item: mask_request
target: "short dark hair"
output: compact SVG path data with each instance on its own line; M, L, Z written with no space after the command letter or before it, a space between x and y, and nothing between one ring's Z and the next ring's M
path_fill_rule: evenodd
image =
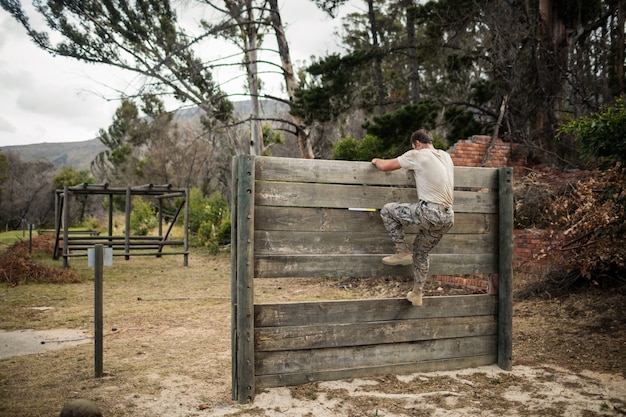
M418 142L429 144L433 144L433 138L431 134L427 131L424 129L420 129L412 133L411 138L411 143L412 145Z

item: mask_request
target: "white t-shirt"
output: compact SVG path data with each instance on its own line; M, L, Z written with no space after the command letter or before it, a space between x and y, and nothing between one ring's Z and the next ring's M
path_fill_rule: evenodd
M417 196L420 200L444 205L447 207L451 207L453 203L454 171L454 166L451 158L449 154L441 149L430 149L411 150L398 157L398 161L401 167L413 171L416 183Z

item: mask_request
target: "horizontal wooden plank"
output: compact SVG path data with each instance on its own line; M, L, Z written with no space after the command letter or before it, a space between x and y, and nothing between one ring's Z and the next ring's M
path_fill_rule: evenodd
M416 308L405 299L396 298L322 301L311 302L271 303L255 304L254 309L255 328L282 326L323 325L342 323L355 323L398 320L465 317L472 316L493 315L497 314L497 297L493 295L483 294L475 295L424 297L422 308Z
M415 189L410 188L352 185L344 185L316 183L265 182L261 181L255 184L255 205L262 206L311 207L336 208L370 208L379 209L389 202L417 202L417 195ZM497 193L489 192L455 191L453 208L454 212L487 213L497 213Z
M382 365L355 369L355 368L346 369L328 370L317 372L307 372L283 374L276 374L256 376L255 381L257 391L267 388L298 385L312 382L323 381L332 381L345 379L362 378L390 375L407 375L424 372L446 371L471 368L490 365L497 362L497 354L491 354L489 355L470 356L459 358L445 359L393 365Z
M334 324L255 328L255 351L269 351L315 349L335 347L356 346L362 346L378 344L410 342L418 341L492 335L497 334L497 316L481 316L423 319Z
M298 351L255 352L255 375L304 372L318 372L330 370L379 366L383 364L388 366L408 363L494 354L497 350L497 335L445 339L363 346L296 350Z
M392 276L413 276L412 266L389 266L382 264L380 255L287 255L255 256L254 269L256 278L323 277L369 277ZM430 275L447 275L497 273L498 269L497 254L434 254L430 256Z
M387 233L381 220L379 211L370 212L362 211L354 211L343 208L337 209L327 208L289 207L263 206L255 206L255 230L307 231L334 232L361 231L365 229L371 232ZM492 232L497 233L498 224L497 213L467 213L456 211L455 216L455 223L449 234L462 233L475 234ZM407 233L415 233L415 226L408 225L404 228Z
M379 171L368 162L358 162L350 161L268 157L255 157L255 175L257 180L266 181L309 182L349 184L384 185L414 185L413 175L410 171L402 170L384 173ZM455 187L490 188L497 188L498 182L497 169L493 168L455 167Z
M325 183L348 184L389 185L414 185L414 180L409 171L403 170L386 173L380 172L369 162L363 162L332 160L267 157L255 157L255 175L257 180L268 181L309 182Z
M395 251L393 243L386 233L370 233L368 227L363 227L357 232L311 232L255 231L255 256L310 254L391 254ZM453 234L447 233L430 253L435 254L471 254L494 253L498 247L498 237L495 233L470 235L464 234ZM416 236L412 234L407 234L406 239L411 245Z

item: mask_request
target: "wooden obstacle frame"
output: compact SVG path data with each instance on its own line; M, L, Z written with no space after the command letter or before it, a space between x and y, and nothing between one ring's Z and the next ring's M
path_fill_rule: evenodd
M375 299L274 303L254 303L254 280L263 278L366 277L413 276L412 266L385 266L380 259L395 250L376 209L391 201L417 201L413 175L404 169L383 174L368 162L358 162L243 156L233 157L232 220L232 398L242 404L252 402L256 393L265 388L303 384L309 382L383 375L460 369L497 363L505 371L512 367L512 289L513 211L512 168L455 167L455 225L430 254L430 275L465 275L485 274L490 277L487 294L425 297L422 307L414 307L405 299ZM406 238L413 238L409 226Z
M62 255L64 268L68 266L70 257L86 257L88 248L93 248L95 244L101 244L106 248L112 248L114 256L123 256L127 261L131 256L146 256L183 255L183 265L188 267L189 244L188 240L189 190L174 188L169 184L159 185L149 184L131 187L111 187L107 184L91 184L86 183L74 186L68 186L55 191L55 245L53 258L57 259ZM80 195L102 195L108 197L108 235L103 235L90 230L69 230L70 221L69 214L72 197ZM140 236L132 235L130 228L130 216L132 209L132 200L133 196L145 196L155 198L157 202L158 231L156 236ZM113 235L113 200L114 196L122 196L125 200L125 225L123 235ZM163 200L172 198L180 199L176 212L171 220L168 228L164 231ZM183 240L170 239L170 232L182 212L184 223L184 233ZM181 248L182 250L165 250L165 248Z

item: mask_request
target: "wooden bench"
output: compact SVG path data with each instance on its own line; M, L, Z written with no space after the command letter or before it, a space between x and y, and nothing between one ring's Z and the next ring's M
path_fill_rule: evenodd
M100 234L100 232L96 230L69 230L68 233L71 236L89 236L93 237L101 235ZM41 229L37 231L39 235L51 234L55 234L57 230L51 229Z
M455 225L431 253L430 275L490 274L489 293L476 295L424 297L424 307L414 307L405 299L379 299L261 304L254 300L254 279L277 278L413 276L412 266L394 267L383 265L380 258L393 252L393 246L377 211L388 201L416 201L414 178L405 169L383 174L367 162L356 162L243 156L233 158L232 231L232 398L243 404L252 401L259 389L318 381L382 375L458 369L497 363L502 369L511 370L513 194L511 169L455 167ZM411 229L407 228L407 237L412 238Z

